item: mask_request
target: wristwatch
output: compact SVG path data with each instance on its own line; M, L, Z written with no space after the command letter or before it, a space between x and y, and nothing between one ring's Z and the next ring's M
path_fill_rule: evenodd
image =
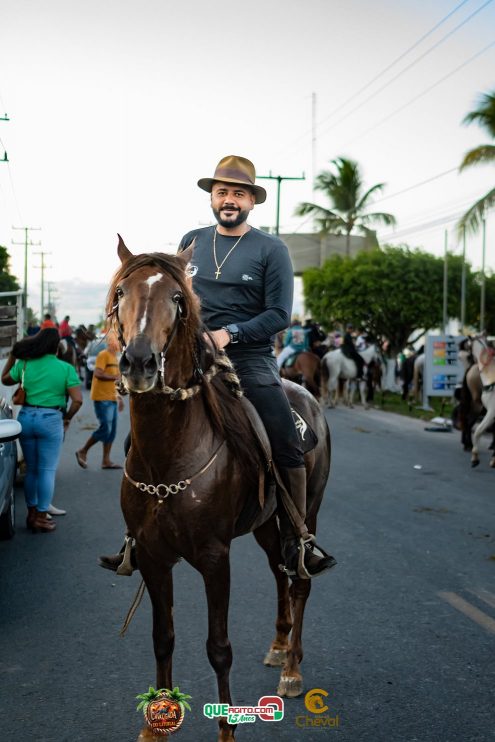
M230 344L234 344L239 342L239 329L237 325L233 324L229 324L229 325L222 327L228 334L230 339Z

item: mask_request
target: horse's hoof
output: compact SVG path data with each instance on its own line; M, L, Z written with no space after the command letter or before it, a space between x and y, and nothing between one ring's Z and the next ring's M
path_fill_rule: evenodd
M480 462L479 459L472 459L471 462L471 467L474 468L478 466Z
M281 675L277 691L277 694L281 697L293 698L300 696L303 692L303 683L301 677L294 677Z
M274 649L270 649L266 655L263 662L264 665L273 667L282 666L285 664L287 657L287 650Z
M139 736L137 742L149 742L153 740L163 739L163 735L154 734L152 730L148 727L144 727L141 731Z

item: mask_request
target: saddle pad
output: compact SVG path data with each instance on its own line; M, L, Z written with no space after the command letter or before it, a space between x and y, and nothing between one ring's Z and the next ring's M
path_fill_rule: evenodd
M318 439L315 433L308 423L298 411L291 406L291 410L296 428L298 432L303 452L303 453L307 453L313 450L316 446L318 442Z
M285 368L291 368L294 364L296 360L299 355L299 351L291 355L283 362L282 367Z

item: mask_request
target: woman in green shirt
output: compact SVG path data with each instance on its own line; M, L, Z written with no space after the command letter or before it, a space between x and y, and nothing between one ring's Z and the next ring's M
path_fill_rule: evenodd
M33 336L24 338L15 344L2 374L2 383L8 386L22 382L26 395L24 404L17 417L22 426L20 441L26 464L24 488L28 510L27 525L34 532L52 532L56 525L46 517L53 497L56 473L65 429L82 404L81 382L72 366L56 357L60 338L56 328L46 328ZM71 398L71 405L66 412L67 396Z

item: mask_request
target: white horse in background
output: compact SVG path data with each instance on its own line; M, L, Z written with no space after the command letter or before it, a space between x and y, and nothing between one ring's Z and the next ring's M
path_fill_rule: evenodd
M479 458L478 444L482 434L495 422L495 349L488 344L484 335L477 335L472 340L472 352L479 369L482 385L481 401L486 411L486 415L476 429L472 437L473 445L471 456L471 466L475 467L480 463ZM495 451L490 461L490 466L495 468Z
M353 401L354 388L358 382L360 396L363 407L367 410L366 394L367 380L363 379L357 382L357 367L355 362L346 356L340 348L326 353L321 360L322 375L322 399L326 401L328 407L335 407L339 400L339 382L343 383L343 393L342 397L345 404L352 407ZM371 344L359 353L366 365L379 358L375 345Z

